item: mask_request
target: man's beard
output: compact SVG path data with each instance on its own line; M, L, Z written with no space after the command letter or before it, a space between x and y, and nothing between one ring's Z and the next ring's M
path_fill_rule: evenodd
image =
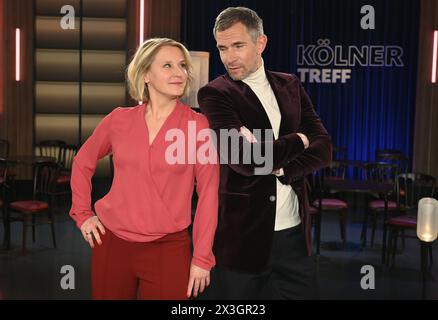
M228 74L233 80L238 81L243 80L253 73L258 69L257 67L257 63L255 63L251 69L252 70L249 70L243 67L241 67L242 71L242 73L236 75L232 75L232 74L227 67L226 69Z

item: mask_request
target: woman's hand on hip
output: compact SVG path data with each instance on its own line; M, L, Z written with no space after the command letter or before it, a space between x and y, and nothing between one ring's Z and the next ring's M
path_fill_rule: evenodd
M86 220L82 225L80 229L85 240L85 241L89 243L91 248L94 248L94 244L93 237L100 246L102 243L100 236L99 231L103 234L105 234L105 229L104 227L97 216L93 216Z
M207 286L209 286L210 282L210 271L204 269L197 266L192 263L190 269L190 274L187 293L187 297L189 298L191 297L193 292L193 297L197 298L198 292L202 293Z

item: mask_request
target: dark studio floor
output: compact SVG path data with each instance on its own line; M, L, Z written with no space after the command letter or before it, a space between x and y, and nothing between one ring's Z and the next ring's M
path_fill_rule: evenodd
M363 198L359 197L349 197L350 208L347 232L347 244L345 248L340 247L338 216L329 214L323 216L322 242L321 253L318 259L318 273L321 299L422 299L422 286L420 268L420 246L417 239L406 239L406 247L403 253L397 254L395 266L391 268L384 268L381 263L381 228L377 230L375 247L362 249L360 245L360 237L362 214L360 208ZM37 226L36 243L32 244L29 235L27 254L21 255L21 223L12 224L12 251L0 251L0 299L90 299L90 247L84 242L80 233L68 215L69 199L63 199L58 206L56 213L56 232L58 248L53 250L49 225ZM438 262L431 269L431 277L426 284L426 299L438 299ZM366 265L373 266L375 271L375 289L361 290L361 268ZM73 266L75 273L75 288L71 290L63 290L60 285L62 277L61 269L65 265ZM102 180L94 183L94 199L100 198L108 188L108 181ZM435 261L438 250L436 241L434 245ZM0 228L0 237L3 238L3 224Z

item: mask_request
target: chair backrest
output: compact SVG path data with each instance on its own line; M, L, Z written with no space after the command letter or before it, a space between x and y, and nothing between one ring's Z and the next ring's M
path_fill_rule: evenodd
M395 164L398 166L398 173L408 173L409 168L409 158L404 155L402 151L394 149L377 149L375 154L375 158L376 162Z
M1 158L0 159L0 186L4 183L6 182L7 172L7 161L5 159Z
M326 167L321 170L320 171L320 177L323 179L345 179L346 169L346 165L340 161L335 160L330 162L329 166Z
M311 198L316 199L316 198L320 199L323 194L327 191L324 185L324 181L329 180L327 179L343 180L345 179L346 167L342 162L332 161L329 166L320 169L315 171L307 177L309 183L311 188Z
M8 140L0 139L0 158L7 158L9 156L10 144Z
M412 208L416 208L420 199L424 197L434 197L436 182L435 177L426 174L418 173L402 173L397 176L396 191L397 198L399 205L407 209Z
M62 158L61 163L63 171L64 170L71 171L73 160L78 150L77 146L73 145L64 145L66 146L62 147Z
M393 163L381 162L373 162L367 164L365 170L365 174L366 180L381 182L391 183L395 184L396 178L399 173L400 175L398 164Z
M63 159L62 160L63 149L66 145L67 144L63 141L57 140L43 140L45 141L40 141L40 143L36 146L38 147L39 155L42 156L52 157L56 158L58 163L61 163Z
M0 159L0 199L6 199L5 194L6 194L6 190L5 185L6 187L7 169L7 163L5 159L1 158Z
M37 199L41 197L49 196L56 191L56 183L59 175L59 171L60 167L57 163L49 162L39 162L34 165L33 190L33 199Z

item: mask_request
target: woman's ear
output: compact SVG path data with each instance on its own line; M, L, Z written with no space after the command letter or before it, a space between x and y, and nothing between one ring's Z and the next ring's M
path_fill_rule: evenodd
M144 81L147 85L149 82L150 81L148 72L146 72L144 76Z

